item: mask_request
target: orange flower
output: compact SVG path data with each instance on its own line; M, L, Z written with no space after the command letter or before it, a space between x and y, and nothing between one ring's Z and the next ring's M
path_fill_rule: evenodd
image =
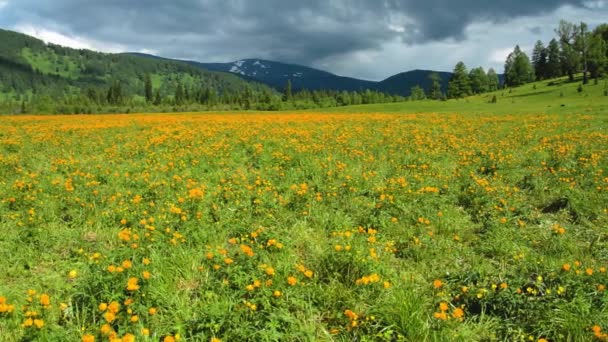
M570 271L571 267L571 265L567 263L562 266L562 270L566 272Z
M50 296L47 294L41 294L40 297L40 304L46 307L46 306L50 306Z
M140 287L138 284L138 279L134 277L133 277L128 280L127 289L129 291L135 291L139 289Z
M94 336L90 334L87 334L82 337L82 342L95 342L95 338Z
M452 313L452 317L461 321L463 320L464 316L464 311L460 308L455 308Z
M117 313L120 311L120 304L118 302L114 301L110 303L107 308L108 308L109 311L116 314Z
M113 322L116 318L116 315L113 313L109 311L108 311L104 313L104 319L109 323Z
M297 282L297 279L295 277L291 276L290 275L287 279L287 281L290 286L294 286Z
M437 279L433 281L433 285L435 289L438 289L442 287L443 286L443 282L441 280Z

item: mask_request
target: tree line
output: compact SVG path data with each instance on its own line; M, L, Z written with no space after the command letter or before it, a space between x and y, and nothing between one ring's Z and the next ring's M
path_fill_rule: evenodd
M551 39L546 46L541 40L537 41L532 52L531 60L517 45L507 59L505 65L505 86L518 86L526 83L564 76L568 76L569 81L574 81L575 74L582 73L583 84L587 84L590 78L597 80L604 75L608 69L608 24L603 24L590 31L588 25L583 22L577 24L561 20L555 31L557 37Z

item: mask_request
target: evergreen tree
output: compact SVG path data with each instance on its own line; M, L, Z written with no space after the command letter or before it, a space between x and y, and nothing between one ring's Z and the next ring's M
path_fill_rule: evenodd
M499 87L499 80L498 76L493 68L490 68L487 73L488 87L488 91L496 91Z
M424 100L426 97L425 93L423 89L423 88L418 85L417 85L413 87L412 86L410 93L410 99L413 100Z
M477 67L479 68L474 68L470 70L469 76L471 84L471 87L473 94L477 94L484 93L488 91L488 79L486 73L482 67Z
M441 79L438 73L433 72L429 75L429 79L431 83L429 91L429 98L436 100L440 100L443 96L441 86Z
M153 104L157 106L161 104L162 102L161 93L160 95L160 90L157 90L155 96Z
M530 82L534 80L534 75L530 61L527 55L520 49L519 45L517 45L512 53L507 58L505 65L505 83L507 86L514 87Z
M284 99L287 103L288 102L292 101L293 96L292 89L292 85L291 80L288 80L286 86L284 95Z
M151 74L147 74L145 80L145 96L147 103L151 103L153 100L153 90L152 83L150 75Z
M562 76L561 70L561 66L560 51L559 44L556 39L552 39L549 44L547 48L547 62L545 68L545 73L544 78L553 78Z
M542 41L538 40L534 48L532 55L532 64L534 69L535 75L536 80L541 80L546 77L547 57L547 50L544 46Z
M175 95L175 104L179 106L183 104L184 102L184 90L182 85L181 82L179 82L176 88Z
M453 71L452 77L448 85L448 96L451 98L459 98L471 95L471 86L469 77L466 66L463 62L458 62Z

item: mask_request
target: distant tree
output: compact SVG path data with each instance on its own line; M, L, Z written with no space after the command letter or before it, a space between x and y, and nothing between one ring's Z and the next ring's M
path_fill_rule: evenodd
M153 101L153 90L151 78L149 73L146 75L145 84L145 97L147 102L150 103Z
M499 87L499 80L498 76L493 68L490 68L487 73L488 86L488 90L491 91L496 91Z
M412 87L410 93L410 99L413 100L424 100L426 97L425 93L423 88L418 85Z
M449 82L448 87L448 96L451 98L461 98L470 95L472 91L468 73L465 64L462 62L458 62L453 70L453 74Z
M285 89L284 98L286 102L288 102L292 101L293 95L292 89L292 85L291 80L288 80Z
M547 50L544 45L542 41L538 40L534 48L532 55L532 64L534 69L535 75L536 80L541 80L545 78L547 73L546 71L547 65Z
M561 66L560 49L559 44L556 39L552 39L549 43L547 49L547 62L545 68L545 78L553 78L562 76L561 70Z
M123 104L124 95L123 94L121 83L121 82L117 80L113 82L113 83L108 90L107 96L107 100L108 104L115 105L119 105Z
M590 40L589 59L589 68L590 76L597 80L601 76L608 71L608 24L604 24L596 27Z
M561 20L557 29L555 30L559 38L560 44L560 57L562 69L568 76L570 81L574 81L574 74L579 70L580 62L580 55L576 49L575 44L578 32L578 28L575 24L562 20Z
M507 86L514 87L530 82L534 80L534 75L530 61L527 55L520 49L519 45L517 45L512 53L509 54L505 63L505 83Z
M157 106L161 104L162 102L161 93L160 95L160 90L157 90L154 99L153 104Z
M443 97L442 89L441 88L441 79L438 73L434 72L429 75L429 79L431 83L429 90L429 97L430 99L439 100Z
M471 84L471 87L473 94L478 94L483 93L488 91L488 79L486 73L482 67L477 67L479 68L474 68L470 70L469 76Z
M589 40L588 61L588 70L591 78L597 79L607 71L608 67L608 57L606 53L608 49L608 45L600 36L596 35L592 35Z
M180 81L176 87L175 96L175 104L179 106L183 104L184 102L184 90L183 86Z
M579 53L581 57L581 63L583 74L583 84L588 84L588 73L589 55L591 44L592 34L589 32L587 24L582 21L577 27L577 32L575 38L574 47Z

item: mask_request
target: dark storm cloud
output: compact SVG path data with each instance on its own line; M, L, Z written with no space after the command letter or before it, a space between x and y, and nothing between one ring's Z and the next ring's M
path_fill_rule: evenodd
M520 16L541 14L567 4L578 7L584 6L584 0L511 0L507 1L467 0L460 1L440 0L383 0L310 0L306 1L268 0L144 0L140 1L118 0L7 0L6 5L0 11L0 26L9 27L25 23L62 33L102 42L110 42L133 49L151 49L165 56L197 59L207 61L246 57L259 57L313 65L316 61L359 51L377 50L386 42L401 38L407 45L449 39L464 40L467 24L478 21L501 22Z

